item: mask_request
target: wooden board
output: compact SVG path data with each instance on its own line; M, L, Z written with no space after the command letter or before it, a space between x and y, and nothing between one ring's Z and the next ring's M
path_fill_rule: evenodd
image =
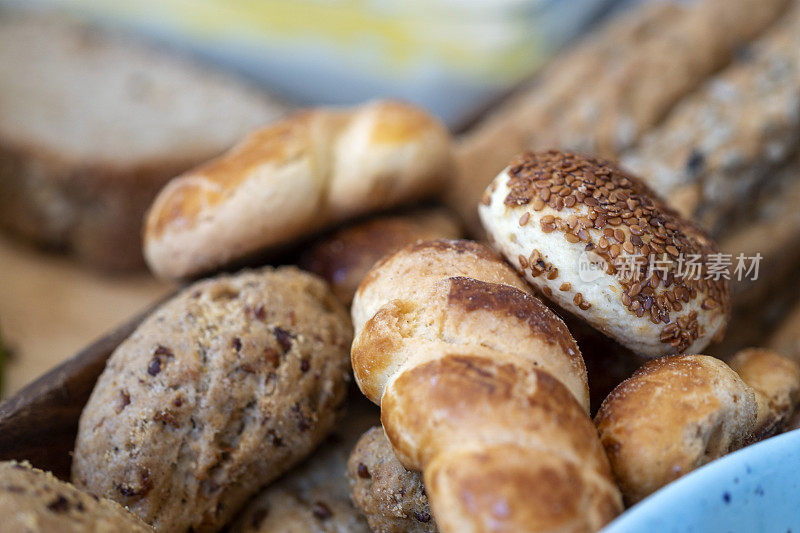
M88 270L64 256L36 251L18 243L0 237L0 328L4 342L13 353L5 365L2 397L8 397L29 382L90 343L140 312L173 290L171 285L156 281L146 273L113 277Z

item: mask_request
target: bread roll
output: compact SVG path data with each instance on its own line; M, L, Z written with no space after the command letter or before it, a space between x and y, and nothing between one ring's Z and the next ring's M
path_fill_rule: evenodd
M115 502L80 491L70 484L60 481L48 472L32 468L29 463L0 462L0 516L3 522L0 528L5 533L71 533L124 531L134 533L145 533L154 530Z
M348 457L362 432L380 419L377 409L363 397L356 397L350 404L343 420L337 424L331 435L306 462L263 490L248 504L235 521L226 531L233 533L369 533L370 529L360 511L352 505L346 474Z
M111 355L81 415L72 466L72 480L78 487L120 502L145 521L164 531L210 531L225 525L251 496L308 455L334 427L343 407L349 378L347 352L352 333L346 312L321 279L291 267L268 268L209 279L190 286L155 311Z
M619 494L612 481L606 459L587 414L588 404L585 370L578 348L562 321L529 292L525 284L500 258L483 246L465 241L433 241L411 245L378 263L360 285L351 308L356 330L351 356L357 383L370 400L381 404L382 424L397 456L406 467L421 471L436 523L443 532L500 531L597 530L621 510Z
M755 428L758 408L755 393L733 370L720 360L702 355L681 355L655 359L645 364L631 377L623 382L606 398L595 419L602 443L605 448L617 481L627 503L635 503L677 478L744 445Z
M754 389L758 407L758 415L751 440L759 440L776 434L784 429L800 403L800 365L770 350L761 348L750 348L738 352L732 359L730 363L731 368L738 373L744 382Z
M785 355L795 362L800 364L800 302L795 302L795 306L782 320L779 326L773 335L769 339L768 346L778 352Z
M344 305L349 306L361 280L379 259L417 241L439 239L454 239L462 236L457 220L444 209L422 209L404 214L379 216L364 222L360 222L338 231L314 244L300 259L299 266L320 276L329 282L334 292Z
M635 352L648 357L699 350L723 334L729 311L729 282L722 276L712 277L708 264L718 252L716 246L703 231L677 214L639 180L604 160L553 151L521 154L492 182L479 208L482 223L494 245L519 272L548 298ZM690 271L686 265L696 255L697 271Z
M450 138L444 126L426 113L408 104L379 101L348 110L318 109L299 114L254 132L227 153L172 180L160 193L149 210L144 233L145 256L152 270L161 277L176 278L198 275L263 250L286 243L330 225L363 214L430 196L441 189L452 169Z
M348 461L347 475L350 483L353 502L364 513L372 531L378 533L433 533L437 531L420 473L416 471L406 469L396 457L382 427L378 426L370 429L362 435L352 452Z

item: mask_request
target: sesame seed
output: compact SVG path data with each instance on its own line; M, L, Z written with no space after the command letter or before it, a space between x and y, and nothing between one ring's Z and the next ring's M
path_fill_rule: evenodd
M529 212L525 212L520 218L519 220L519 224L520 226L524 226L528 222L530 218L530 214Z

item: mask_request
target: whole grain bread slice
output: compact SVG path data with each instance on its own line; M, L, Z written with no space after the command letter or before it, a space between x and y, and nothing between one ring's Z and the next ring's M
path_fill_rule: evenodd
M281 115L287 106L236 78L200 66L179 54L145 45L119 33L52 14L0 10L0 132L0 227L44 246L72 251L84 262L102 269L127 269L143 266L140 237L143 212L162 185L171 177L223 151L246 132Z

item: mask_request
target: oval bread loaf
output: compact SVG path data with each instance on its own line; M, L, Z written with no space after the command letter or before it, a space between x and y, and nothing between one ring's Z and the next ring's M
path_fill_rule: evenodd
M333 427L344 401L349 377L347 350L353 334L345 310L322 281L293 267L268 268L215 278L193 284L154 312L113 352L82 414L73 459L72 480L79 487L120 502L157 529L170 531L213 530L225 524L252 494L308 455Z
M6 533L83 533L88 531L100 533L122 531L133 533L144 533L154 531L148 525L113 501L82 492L72 485L59 480L49 473L32 467L28 463L0 462L0 516L2 520L1 530Z
M348 110L317 109L298 114L254 132L227 153L172 180L160 193L149 210L144 231L144 252L150 268L161 277L176 278L199 275L268 248L287 243L332 224L363 214L423 198L437 192L443 185L452 167L451 140L448 132L442 124L416 107L398 102L379 101Z

